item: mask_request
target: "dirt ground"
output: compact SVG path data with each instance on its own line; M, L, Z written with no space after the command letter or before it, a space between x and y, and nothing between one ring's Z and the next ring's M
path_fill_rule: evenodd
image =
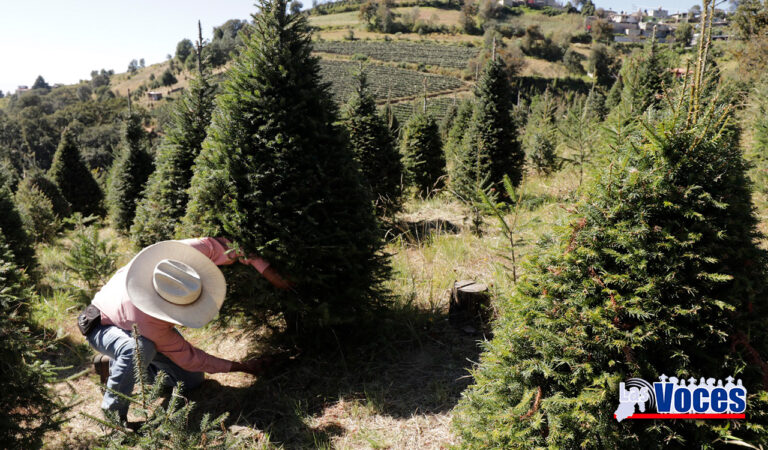
M483 338L450 327L445 310L437 312L411 311L405 315L386 319L400 322L396 326L402 333L401 339L391 339L334 349L323 355L302 355L291 364L267 376L257 377L240 373L208 374L203 385L188 394L188 399L197 403L192 421L199 421L205 412L215 417L225 412L230 413L226 423L231 433L253 439L266 448L412 448L429 449L445 448L457 442L450 430L451 411L469 380L467 370L479 354L478 339ZM47 435L46 448L91 448L97 445L97 439L104 431L101 426L80 413L101 417L100 405L101 393L97 377L90 369L90 355L83 355L82 337L74 330L67 330L72 348L80 348L79 356L69 356L80 361L67 372L75 374L74 379L55 385L57 392L77 402L60 431ZM232 329L203 329L184 332L190 341L211 354L237 360L252 354L259 342L239 335ZM129 412L129 421L138 419Z

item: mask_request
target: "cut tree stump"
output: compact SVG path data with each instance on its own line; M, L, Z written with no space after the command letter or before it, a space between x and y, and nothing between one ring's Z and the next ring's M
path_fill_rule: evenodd
M478 327L482 327L488 319L490 307L490 297L487 285L470 280L454 281L449 307L449 322L455 326L464 326L468 324L474 325Z

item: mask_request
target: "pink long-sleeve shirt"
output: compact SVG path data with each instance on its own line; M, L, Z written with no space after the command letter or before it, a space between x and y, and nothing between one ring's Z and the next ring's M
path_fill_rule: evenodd
M123 266L113 276L95 296L92 302L101 312L101 322L105 325L114 325L125 330L132 330L133 324L137 325L140 334L154 343L157 351L165 355L183 369L193 372L217 373L230 371L232 362L209 354L195 347L185 340L174 328L174 324L150 316L134 306L127 294L125 278L127 267ZM226 239L203 238L187 239L178 241L191 246L205 255L217 265L228 265L238 261L252 266L262 273L269 265L266 261L258 257L247 259L240 258L228 250Z

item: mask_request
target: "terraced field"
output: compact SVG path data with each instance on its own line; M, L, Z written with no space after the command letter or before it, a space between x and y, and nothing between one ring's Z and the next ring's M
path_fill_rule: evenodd
M420 95L424 89L423 81L427 78L427 92L432 93L448 91L462 88L466 85L457 78L424 73L385 65L368 64L364 67L372 90L376 99L386 99L388 95L393 99ZM322 59L320 62L321 74L325 81L330 82L332 92L337 101L341 103L346 102L354 90L355 84L352 73L359 68L359 62Z
M479 48L453 45L443 45L417 42L391 41L323 41L314 43L314 50L321 52L344 55L351 55L360 54L376 60L392 62L422 63L434 66L461 69L466 68L469 60L475 57L479 53Z
M404 124L413 113L419 111L423 108L423 100L416 100L408 102L402 102L391 105L395 116L400 124ZM427 102L427 112L433 116L439 122L444 116L448 109L454 102L453 96L440 96L442 97L429 98Z

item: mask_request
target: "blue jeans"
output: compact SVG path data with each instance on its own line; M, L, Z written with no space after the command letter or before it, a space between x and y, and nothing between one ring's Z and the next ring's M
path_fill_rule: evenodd
M136 350L136 342L130 332L113 325L100 325L90 332L86 338L90 345L99 352L110 357L110 374L107 384L108 388L126 395L131 395L135 382L134 370L135 366L134 354ZM156 351L155 344L141 335L138 340L145 372L151 384L160 370L167 374L165 384L169 386L175 386L179 381L183 383L185 389L193 389L202 383L205 375L201 372L190 372L183 369L174 363L166 356ZM120 417L126 419L129 403L107 389L104 396L101 408L110 411L117 411Z

